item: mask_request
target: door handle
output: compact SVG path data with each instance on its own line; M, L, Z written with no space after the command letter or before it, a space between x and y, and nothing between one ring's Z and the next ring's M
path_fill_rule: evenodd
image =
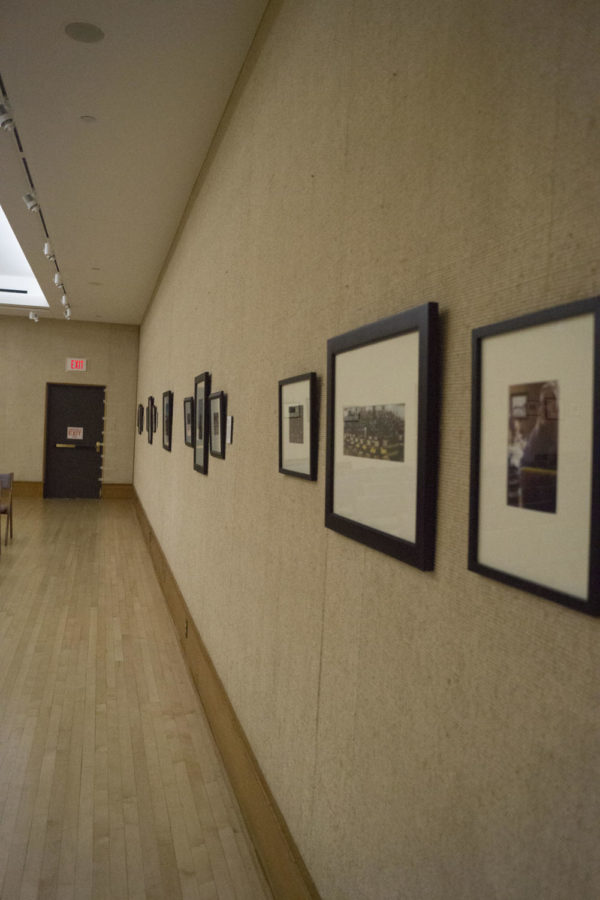
M97 441L95 446L96 450L97 453L101 453L101 448L103 447L103 443L99 441Z
M61 443L57 443L55 448L66 448L75 449L77 445L73 444Z

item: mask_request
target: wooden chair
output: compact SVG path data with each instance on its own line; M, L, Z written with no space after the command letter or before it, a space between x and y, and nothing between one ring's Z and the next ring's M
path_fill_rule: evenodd
M5 514L7 518L6 524L5 541L6 546L8 541L9 526L10 528L10 537L12 542L13 534L13 506L12 502L13 480L13 473L4 474L0 473L0 517ZM1 528L0 530L0 549L1 547Z

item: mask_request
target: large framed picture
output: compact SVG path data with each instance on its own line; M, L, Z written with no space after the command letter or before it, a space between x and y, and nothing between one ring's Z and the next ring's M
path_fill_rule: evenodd
M438 307L436 303L428 303L359 328L329 340L327 344L328 372L327 417L326 526L342 534L424 570L433 569L434 561L437 486L439 367Z
M173 391L164 391L162 397L162 434L163 448L168 451L171 452L172 436L173 401Z
M220 391L209 394L210 441L210 452L212 456L223 459L225 458L226 418L226 402L227 396L224 392Z
M206 475L208 471L208 457L210 438L208 414L209 414L210 373L204 372L194 378L194 413L193 417L194 423L194 470Z
M194 398L191 396L184 398L183 402L184 408L184 439L187 446L194 447Z
M317 474L318 420L316 372L304 374L279 381L279 472L311 480L316 480Z
M582 300L474 330L472 336L472 414L469 567L473 571L592 615L600 615L600 570L599 561L600 513L600 368L598 358L600 330L600 297Z

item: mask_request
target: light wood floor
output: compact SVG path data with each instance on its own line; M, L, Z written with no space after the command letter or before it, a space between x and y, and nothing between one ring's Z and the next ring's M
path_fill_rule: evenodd
M207 724L183 660L171 621L140 533L132 503L124 500L84 501L15 498L15 541L2 549L0 560L0 896L1 900L119 898L252 900L271 897L247 837Z

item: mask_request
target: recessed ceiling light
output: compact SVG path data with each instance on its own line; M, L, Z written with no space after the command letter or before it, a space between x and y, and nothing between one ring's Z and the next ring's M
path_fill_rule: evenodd
M71 22L65 28L66 34L72 39L79 42L90 43L94 43L103 40L105 36L103 31L97 26L90 23L82 22Z

